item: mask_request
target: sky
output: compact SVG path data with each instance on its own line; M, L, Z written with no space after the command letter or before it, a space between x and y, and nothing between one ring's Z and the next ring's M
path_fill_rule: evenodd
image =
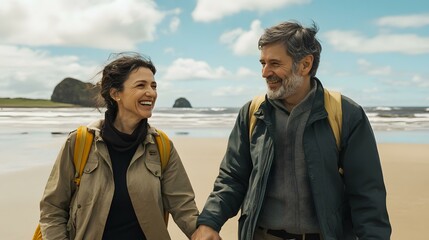
M97 74L109 60L111 54L128 51L137 52L149 57L154 63L158 71L155 76L158 86L158 98L156 106L170 108L178 97L186 97L194 107L240 107L254 96L266 92L266 84L262 77L257 42L264 29L284 21L294 20L308 26L315 22L319 28L317 36L322 45L321 62L316 75L326 88L339 91L363 106L429 106L429 0L385 0L363 1L303 0L190 0L185 1L119 0L1 0L0 9L0 97L17 97L49 99L55 86L67 76L86 82L96 83L101 77Z

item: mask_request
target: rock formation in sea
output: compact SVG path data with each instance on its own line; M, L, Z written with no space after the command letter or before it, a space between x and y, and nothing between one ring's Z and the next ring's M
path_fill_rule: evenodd
M76 79L72 78L65 78L58 84L56 86L51 96L51 101L56 102L73 104L82 106L87 107L93 107L97 105L96 98L100 92L98 87L90 83L86 83Z
M192 108L191 103L185 98L181 97L181 98L176 99L174 103L173 108Z

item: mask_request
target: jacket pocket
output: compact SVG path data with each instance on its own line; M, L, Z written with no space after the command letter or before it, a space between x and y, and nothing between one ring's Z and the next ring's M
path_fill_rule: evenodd
M92 161L88 161L85 166L83 173L83 175L86 174L90 174L96 170L98 168L99 162L98 160L90 160Z
M81 178L80 185L78 188L80 188L80 186L85 186L92 182L94 181L91 179L90 179L94 173L98 168L99 167L99 163L98 159L89 159L84 168L83 171ZM92 185L91 183L90 185Z
M83 170L79 186L77 186L74 196L74 202L73 206L75 209L75 213L79 210L77 206L84 206L92 204L93 201L105 182L106 181L99 178L103 177L98 173L97 169L99 168L99 161L96 159L90 159L86 164Z
M149 146L147 150L145 162L146 167L150 173L156 177L161 178L162 172L160 159L159 154L156 148L157 147L151 147Z

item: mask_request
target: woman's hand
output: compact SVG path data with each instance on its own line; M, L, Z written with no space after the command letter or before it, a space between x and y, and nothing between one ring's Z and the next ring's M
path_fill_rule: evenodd
M193 234L191 238L191 240L222 240L222 239L219 234L219 233L210 227L205 225L200 225L197 229Z

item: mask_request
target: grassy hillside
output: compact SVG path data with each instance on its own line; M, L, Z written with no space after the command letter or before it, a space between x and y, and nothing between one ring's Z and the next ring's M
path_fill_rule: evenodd
M49 108L58 107L79 107L76 105L63 103L53 102L49 100L43 99L38 99L18 98L0 98L0 108L5 108L9 107L13 108L26 107Z

